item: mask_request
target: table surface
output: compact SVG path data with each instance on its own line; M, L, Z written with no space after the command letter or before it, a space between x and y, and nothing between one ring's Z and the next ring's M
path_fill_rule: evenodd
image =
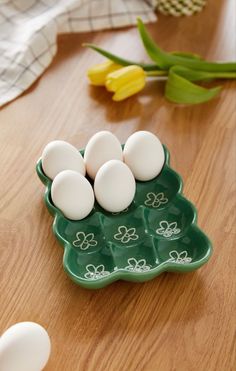
M16 322L28 320L40 323L48 330L52 341L52 354L45 370L62 371L98 370L199 371L224 371L235 370L236 356L235 326L236 320L236 294L235 201L236 159L235 124L236 118L235 81L222 81L223 90L219 98L203 105L185 107L175 105L165 100L163 93L163 83L150 82L141 94L121 103L113 103L110 95L102 88L93 88L88 85L85 74L88 66L101 60L100 56L81 47L81 42L94 42L105 48L129 57L145 60L145 53L141 45L135 27L120 30L74 35L60 36L57 56L44 75L21 97L1 110L0 115L1 176L0 199L0 333ZM90 291L75 285L62 270L63 252L52 233L52 220L42 200L44 188L35 174L35 164L46 144L53 139L65 139L81 149L93 133L105 129L110 130L123 142L133 132L142 129L153 131L168 147L171 153L172 167L183 176L185 194L198 208L200 226L213 241L214 252L210 262L198 271L184 275L166 273L147 283L139 284L119 281L101 290ZM159 44L167 50L193 51L213 60L232 60L236 58L235 27L235 1L210 1L203 12L193 17L177 19L160 15L158 23L147 26Z

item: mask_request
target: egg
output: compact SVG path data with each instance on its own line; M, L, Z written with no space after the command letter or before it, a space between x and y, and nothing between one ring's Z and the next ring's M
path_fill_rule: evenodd
M84 155L84 159L86 166L86 170L90 178L95 179L96 174L100 167L106 162L110 160L114 159L122 161L123 159L122 150L121 145L117 138L111 132L107 131L101 131L92 136L87 145L85 149Z
M126 142L123 150L124 162L128 165L136 179L142 181L147 181L152 179L156 177L161 171L163 167L165 160L165 156L163 147L159 139L155 135L150 132L146 131L138 131L131 135Z
M68 143L64 141L60 140L56 140L51 142L47 144L43 151L42 156L42 167L44 172L49 178L54 179L57 174L64 170L73 170L85 175L85 166L83 158L79 151L75 147Z
M22 322L14 325L4 332L0 339L0 371L40 371L45 367L49 357L51 349L51 343L47 332L43 327L36 323L32 322Z
M101 166L96 175L94 183L94 190L96 199L100 206L106 210L110 212L119 212L123 210L128 207L131 203L133 201L136 189L136 185L134 177L131 171L126 164L118 160L110 160Z
M76 171L68 170L64 170L57 175L54 179L52 183L51 192L51 197L54 204L57 208L61 210L65 217L74 220L80 220L86 217L90 213L93 208L94 204L94 193L91 185L87 179L82 175Z

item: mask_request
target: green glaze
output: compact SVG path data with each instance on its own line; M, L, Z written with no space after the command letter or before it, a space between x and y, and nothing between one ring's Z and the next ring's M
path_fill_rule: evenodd
M114 214L104 211L97 203L88 217L80 221L73 221L66 219L60 211L53 205L50 195L51 181L43 172L40 159L37 164L36 168L38 176L46 187L44 199L49 212L54 216L53 231L56 237L64 248L63 267L72 280L83 287L94 289L103 287L119 279L129 281L142 282L152 279L164 271L181 272L187 272L195 270L207 262L211 255L212 249L211 243L207 237L197 226L197 212L195 208L182 194L182 178L169 167L169 151L165 148L165 164L160 174L153 180L146 182L137 182L137 187L135 199L127 210L117 214Z

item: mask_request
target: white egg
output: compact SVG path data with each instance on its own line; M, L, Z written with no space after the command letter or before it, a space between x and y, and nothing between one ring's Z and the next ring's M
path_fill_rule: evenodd
M42 156L42 167L45 173L49 178L54 179L57 174L64 170L73 170L85 175L85 166L83 158L79 151L75 147L68 143L60 140L56 140L51 142L47 144L43 151Z
M22 322L14 325L4 332L0 339L0 371L40 371L45 367L49 357L51 349L51 343L47 332L43 327L36 323L32 322Z
M163 167L165 160L165 156L163 147L159 139L155 135L150 132L146 131L138 131L131 135L126 142L124 148L123 152L124 158L124 162L128 165L136 179L142 181L147 181L152 179L156 177L161 171Z
M122 162L118 160L110 160L103 165L98 171L95 179L94 186L94 190L97 201L105 210L112 212L119 212L123 210L129 206L133 200L135 195L136 185L134 177L127 165Z
M79 220L84 218L90 213L93 208L94 204L94 193L91 185L87 179L79 173L71 170L65 170L58 174L54 179L52 183L51 192L52 201L57 208L59 208L66 217L73 220Z
M87 145L85 149L84 158L88 175L93 179L95 178L97 172L102 165L106 162L113 159L123 161L123 157L121 145L117 138L111 132L107 131L101 131L92 136Z

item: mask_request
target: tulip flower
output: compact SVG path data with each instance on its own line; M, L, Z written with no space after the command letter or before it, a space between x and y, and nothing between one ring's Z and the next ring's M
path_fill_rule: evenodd
M106 77L108 74L121 68L122 68L122 66L118 64L111 61L112 60L108 60L104 62L93 66L87 71L87 75L89 79L91 84L97 86L103 86L105 85Z
M114 92L113 100L120 101L142 90L145 84L145 76L154 78L158 81L165 81L165 97L170 101L181 104L197 104L206 102L218 95L221 90L220 86L212 88L203 87L194 82L208 81L214 79L236 79L236 62L217 62L207 61L197 54L186 52L165 52L153 39L146 28L141 19L138 19L138 28L141 39L148 55L154 63L146 63L125 59L101 48L92 44L83 44L94 50L119 66L114 72L108 70L103 76L103 82L108 90Z
M137 93L143 89L145 85L145 79L146 75L143 69L139 66L135 65L124 67L120 69L110 73L106 76L106 80L105 85L107 90L115 93L112 98L115 101L120 101L125 99Z

